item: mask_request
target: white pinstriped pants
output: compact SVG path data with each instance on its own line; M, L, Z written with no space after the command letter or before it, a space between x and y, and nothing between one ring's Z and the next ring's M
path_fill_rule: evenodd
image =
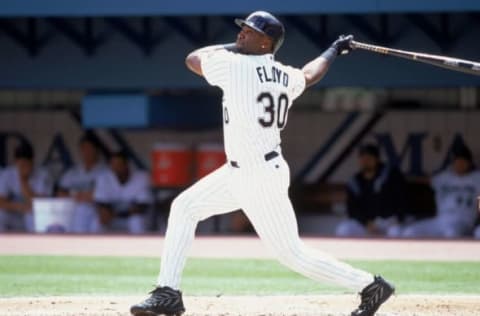
M329 255L308 247L299 239L297 223L293 208L288 196L289 178L289 170L287 162L280 156L267 162L254 166L245 166L240 163L240 168L235 168L227 164L200 180L181 194L173 201L167 228L165 243L161 260L161 268L158 280L158 285L179 289L182 271L185 264L187 252L193 241L197 223L202 220L214 215L227 213L240 208L244 211L261 239L274 254L280 262L295 271L314 280L325 281L358 291L373 281L373 276L369 273L354 268L349 265L335 259Z

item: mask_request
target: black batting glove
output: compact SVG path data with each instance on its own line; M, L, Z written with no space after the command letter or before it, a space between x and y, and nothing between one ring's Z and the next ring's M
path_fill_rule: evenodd
M351 41L354 39L353 35L349 35L345 36L346 35L340 35L338 39L334 42L332 43L331 47L332 47L337 51L337 55L344 55L349 53L352 49L351 45Z

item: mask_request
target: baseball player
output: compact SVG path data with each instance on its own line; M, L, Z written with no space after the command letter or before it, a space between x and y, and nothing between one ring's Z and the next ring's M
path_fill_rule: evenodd
M69 196L75 199L76 203L74 211L74 217L72 231L75 233L94 233L98 228L97 211L94 203L93 196L95 185L98 178L103 173L108 171L107 165L101 160L96 140L86 133L79 141L79 149L81 160L79 164L67 170L60 180L59 187L59 196Z
M34 166L34 150L30 145L24 144L20 144L15 150L15 160L14 164L6 168L0 175L0 232L8 230L34 232L34 227L33 214L32 210L33 198L51 195L53 186L50 177L46 171Z
M132 234L140 234L145 233L146 229L145 224L145 218L153 200L149 184L149 178L146 172L139 170L135 170L129 166L128 155L122 151L113 153L110 159L110 169L100 174L97 178L93 194L93 198L97 206L98 216L96 217L97 223L95 232L120 231L127 231Z
M354 268L328 255L307 247L299 238L296 219L288 194L290 178L289 168L282 155L280 144L280 131L286 126L288 111L293 102L306 88L318 82L325 74L337 55L350 51L351 36L338 38L323 54L299 69L284 65L274 60L274 54L281 47L284 37L284 27L275 17L266 12L259 11L251 14L245 20L235 19L236 23L241 29L234 44L210 46L191 52L186 59L187 68L206 79L209 84L220 87L223 91L224 142L228 163L207 176L179 195L172 203L157 286L146 300L131 307L131 313L136 316L145 315L180 315L185 311L179 286L181 275L186 259L187 252L194 238L194 232L198 222L213 215L225 213L241 208L247 216L261 239L283 264L295 271L315 280L331 282L361 292L361 305L351 314L355 316L372 316L394 291L393 287L380 277Z
M480 239L480 224L478 225L477 225L474 231L474 235L475 239ZM480 213L480 196L478 196L477 199L477 209Z
M473 156L469 148L465 145L455 147L452 153L453 159L451 167L441 172L432 178L431 184L435 192L435 196L437 208L437 213L435 217L422 220L413 223L399 229L396 237L423 238L421 237L440 238L457 238L469 235L473 231L475 222L477 218L476 209L476 198L480 192L480 172L474 168Z

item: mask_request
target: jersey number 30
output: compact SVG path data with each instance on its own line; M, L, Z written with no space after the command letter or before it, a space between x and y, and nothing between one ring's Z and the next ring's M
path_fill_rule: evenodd
M257 98L257 102L264 105L265 116L258 120L260 124L264 127L270 127L276 122L277 127L281 129L286 125L286 121L288 109L289 100L286 94L281 93L276 101L269 92L262 92Z

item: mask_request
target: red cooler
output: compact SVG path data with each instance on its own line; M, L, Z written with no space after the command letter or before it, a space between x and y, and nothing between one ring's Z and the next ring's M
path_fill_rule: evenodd
M208 143L206 144L202 144L198 146L196 154L196 170L195 174L197 180L201 178L222 166L226 162L226 158L222 144L212 143Z
M160 187L182 187L187 186L191 183L192 177L192 171L193 155L192 151L188 146L181 144L170 144L160 143L155 145L151 155L152 167L152 185Z

